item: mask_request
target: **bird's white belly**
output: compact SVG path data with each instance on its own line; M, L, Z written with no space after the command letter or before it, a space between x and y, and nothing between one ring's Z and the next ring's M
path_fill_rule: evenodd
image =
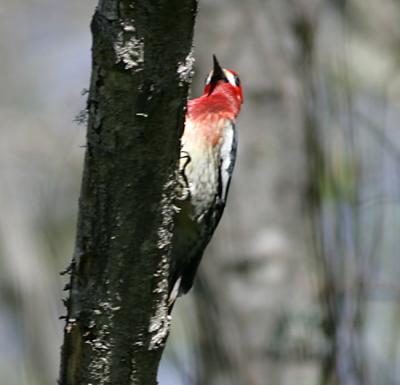
M190 154L191 154L190 160L184 169L184 173L186 177L190 194L193 211L193 216L197 221L201 221L203 215L205 215L215 202L215 198L218 192L218 165L215 164L216 160L213 154L214 149L208 150L204 149L201 153L189 148L191 146L186 146L182 149Z

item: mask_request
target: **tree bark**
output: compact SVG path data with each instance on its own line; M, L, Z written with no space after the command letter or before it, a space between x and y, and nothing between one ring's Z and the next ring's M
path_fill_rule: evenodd
M179 142L184 120L184 108L193 65L191 49L197 2L193 0L146 1L142 0L100 0L92 21L93 47L93 61L88 107L89 114L86 152L80 201L76 247L70 271L71 277L61 361L60 385L97 384L156 384L157 368L169 330L169 318L167 312L169 261L174 209L173 205L176 168L179 155Z

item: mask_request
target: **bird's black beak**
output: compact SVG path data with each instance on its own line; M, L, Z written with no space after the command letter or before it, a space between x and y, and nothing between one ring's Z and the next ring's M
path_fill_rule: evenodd
M209 92L209 96L211 94L215 87L218 81L222 80L227 82L228 81L223 70L218 61L215 55L213 55L213 73L210 81L211 87Z
M220 80L227 80L223 70L218 61L215 55L213 55L213 74L211 79L211 83L215 83Z

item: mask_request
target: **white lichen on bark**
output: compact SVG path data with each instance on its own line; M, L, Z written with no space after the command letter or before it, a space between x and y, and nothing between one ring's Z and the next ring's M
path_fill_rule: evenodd
M113 305L121 300L118 293L114 293L111 297L110 289L107 289L107 294L110 299L99 303L97 308L92 312L98 317L104 317L100 322L93 321L92 327L96 329L96 339L85 341L85 343L91 345L92 351L95 359L91 360L89 367L89 371L92 373L99 374L94 376L95 383L101 385L109 383L111 370L113 339L111 336L111 331L113 328L114 318L115 312L119 311L122 307ZM105 284L109 286L109 281L106 280Z
M110 331L113 326L111 319L110 319L109 323L104 323L97 331L97 337L92 341L87 341L86 343L91 345L94 359L91 360L89 366L89 372L94 376L90 379L96 382L94 383L101 385L109 383L111 371L112 351L112 339L109 338Z
M138 384L137 377L137 366L135 361L133 357L131 360L131 368L130 381L130 385L136 385Z
M168 334L170 326L170 317L168 314L168 295L166 294L168 291L168 280L165 278L158 282L157 288L153 291L157 293L162 293L162 297L157 307L153 316L151 317L148 331L151 335L149 350L153 350L157 348L164 343ZM163 257L162 260L160 270L165 271L168 267L169 263L167 257Z
M193 68L195 60L193 52L193 47L186 57L184 62L180 62L178 66L177 72L179 76L180 81L179 85L182 86L187 83L190 82L194 72Z
M123 31L119 31L116 41L114 45L114 49L118 63L123 61L125 69L135 69L135 71L141 71L141 66L144 60L144 39L136 37L136 30L134 25L127 22L123 22L122 25Z
M156 294L160 295L159 301L149 324L149 332L151 335L149 349L152 350L157 348L164 343L169 331L170 325L170 317L168 314L168 285L169 265L170 267L169 259L167 254L163 254L160 260L158 268L154 275L162 278L158 280L157 285L153 292ZM167 251L172 241L173 234L170 230L173 219L174 213L170 191L174 191L175 182L171 177L164 187L164 193L161 201L162 213L162 224L158 231L158 240L157 245L160 250L165 250Z

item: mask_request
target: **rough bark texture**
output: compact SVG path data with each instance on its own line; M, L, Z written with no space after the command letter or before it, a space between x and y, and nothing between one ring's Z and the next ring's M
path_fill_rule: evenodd
M60 385L95 384L155 384L157 368L169 329L169 319L167 315L167 283L171 234L173 230L173 204L176 165L179 155L179 138L183 128L184 107L192 66L191 48L196 4L195 0L144 1L100 0L92 22L93 44L93 65L88 107L89 115L86 151L75 254L71 268L70 296L67 302L67 317L61 363Z

